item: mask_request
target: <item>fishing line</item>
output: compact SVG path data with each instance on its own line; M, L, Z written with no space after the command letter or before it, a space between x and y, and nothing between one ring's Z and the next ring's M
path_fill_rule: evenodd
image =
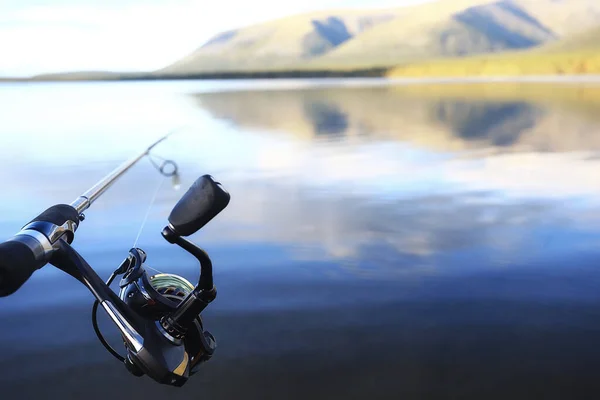
M137 234L137 236L132 247L134 248L136 247L142 232L147 222L150 213L155 201L158 194L165 180L165 177L162 177L153 195L145 215L142 223Z
M160 173L163 177L160 181L153 195L138 233L133 245L133 248L135 248L138 242L146 223L157 196L164 182L166 177L175 177L178 173L178 166L174 161L166 159L156 155L148 153L147 156L151 163ZM170 166L174 169L169 172L165 171L165 167ZM162 161L162 164L158 165L153 158L156 158ZM156 270L154 271L161 272Z
M136 238L132 247L132 248L136 248L137 244L147 222L148 218L156 199L159 192L166 178L164 175L160 180L158 185L153 195L139 230ZM162 274L163 272L147 265L145 265L146 268Z

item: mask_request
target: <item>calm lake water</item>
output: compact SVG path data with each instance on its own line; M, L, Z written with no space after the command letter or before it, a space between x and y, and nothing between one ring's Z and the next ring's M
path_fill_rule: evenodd
M115 167L170 130L180 131L154 150L154 155L178 161L182 179L179 191L144 159L89 210L74 244L103 277L107 277L132 247L155 190L158 195L137 245L147 251L149 267L182 274L194 281L199 273L191 257L164 241L159 234L173 205L197 177L209 172L233 195L230 206L192 239L212 255L219 297L203 315L219 346L213 359L183 389L172 388L129 375L96 341L90 322L92 298L86 289L50 266L41 270L15 295L0 300L0 393L6 398L164 399L174 395L192 399L588 399L600 390L600 142L600 84L496 84L396 85L378 81L304 81L262 82L173 82L0 85L1 237L8 238L47 206L71 201ZM118 336L104 318L101 323L112 343L118 345Z

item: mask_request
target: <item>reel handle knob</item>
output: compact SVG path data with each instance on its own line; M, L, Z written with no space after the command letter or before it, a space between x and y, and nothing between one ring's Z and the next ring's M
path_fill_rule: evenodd
M173 209L168 218L170 225L175 233L180 236L190 236L199 230L209 222L229 204L230 196L228 192L223 189L220 183L215 181L213 177L209 175L204 175L197 179L179 201Z

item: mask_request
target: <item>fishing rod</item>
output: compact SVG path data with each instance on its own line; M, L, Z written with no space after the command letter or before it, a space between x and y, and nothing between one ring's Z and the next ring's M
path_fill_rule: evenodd
M177 203L168 217L168 223L161 233L166 240L193 255L199 263L200 277L196 286L179 275L160 273L151 276L145 270L147 254L138 247L131 248L127 257L105 283L85 259L71 246L80 223L85 219L84 212L121 177L162 142L172 134L168 134L155 142L143 152L120 166L71 203L54 205L29 222L15 235L0 245L0 297L9 296L18 290L38 269L50 264L70 275L88 288L95 299L92 311L92 323L99 340L109 352L125 365L126 369L135 376L146 375L161 384L182 387L191 376L198 372L200 365L211 358L216 348L216 341L212 334L204 329L201 313L216 297L216 289L213 283L212 262L205 251L186 238L199 230L226 208L230 200L230 194L210 175L204 175L197 179ZM125 349L125 355L120 354L108 344L98 329L96 313L100 305L120 332ZM164 160L160 165L151 160L163 176L179 177L177 165L172 160ZM121 276L118 295L109 287L117 276Z
M176 131L173 131L162 137L152 144L142 153L120 166L111 173L101 180L70 204L80 214L91 206L92 203L98 198L113 184L143 158L149 155L151 150L171 136ZM175 176L178 172L176 164L170 160L166 160L159 168L160 173L167 176ZM174 168L172 172L165 172L166 167L170 165Z

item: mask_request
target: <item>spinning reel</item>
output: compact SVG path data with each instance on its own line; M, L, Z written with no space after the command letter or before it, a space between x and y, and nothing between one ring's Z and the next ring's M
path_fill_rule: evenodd
M213 284L212 263L206 252L185 238L199 230L228 205L231 196L207 174L197 180L177 204L169 216L169 225L163 229L162 236L170 243L177 245L195 257L200 264L200 278L196 286L178 275L161 273L149 276L144 266L147 256L140 248L131 248L128 256L107 281L106 288L121 274L119 298L125 310L117 310L97 300L94 304L92 318L94 329L99 339L109 352L125 364L126 368L135 376L148 375L159 382L175 386L182 386L190 376L196 373L202 363L210 359L216 347L216 340L204 327L200 313L216 298L216 289ZM121 332L127 354L123 357L108 344L98 329L96 314L98 305L102 304Z
M192 283L178 275L161 273L149 276L143 265L148 255L140 248L131 248L128 256L111 276L107 282L108 287L118 275L123 275L119 285L120 290L119 297L125 304L142 317L158 321L157 327L170 342L177 345L183 345L189 361L189 376L195 375L202 363L209 360L216 348L216 340L210 332L204 330L202 318L199 313L190 323L184 325L184 332L177 332L166 323L166 319L170 314L175 312L182 301L192 294L196 288ZM92 312L92 323L97 337L107 350L120 361L125 363L126 368L135 376L144 376L144 371L135 361L135 356L125 343L127 355L123 357L107 343L99 329L97 321L97 311L99 302L95 300ZM204 253L198 260L202 269L211 269L210 260L204 251L192 244L198 254ZM207 300L206 305L216 297L216 291L214 286L203 296ZM200 281L198 288L209 286Z

